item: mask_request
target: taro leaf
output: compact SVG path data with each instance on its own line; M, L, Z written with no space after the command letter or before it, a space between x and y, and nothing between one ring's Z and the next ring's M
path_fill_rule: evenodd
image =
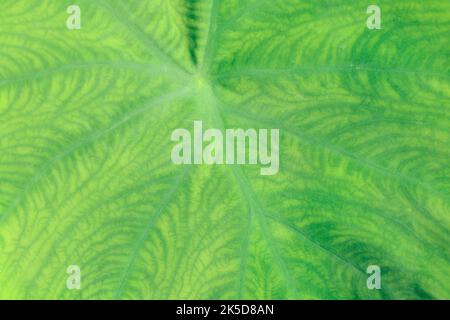
M339 299L450 298L450 177L449 2L440 0L377 1L382 10L382 30L369 30L366 25L368 1L244 0L1 0L0 13L0 298L59 299L230 299ZM280 172L274 176L262 176L256 165L174 165L171 161L171 132L177 128L192 128L193 120L202 120L206 128L280 128ZM367 290L368 265L379 265L382 277L382 290ZM67 29L67 7L75 2L81 9L81 30ZM69 265L81 267L81 290L66 289Z

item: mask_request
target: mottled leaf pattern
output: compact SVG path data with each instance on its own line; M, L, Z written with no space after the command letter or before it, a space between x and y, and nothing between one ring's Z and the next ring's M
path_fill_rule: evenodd
M377 1L382 10L382 30L367 29L367 1L241 0L76 0L82 11L82 29L66 29L67 7L74 2L62 0L1 0L0 13L0 298L57 299L401 299L450 298L450 171L449 2L439 0ZM172 164L170 133L177 128L192 128L193 120L202 120L208 128L280 128L280 173L263 177L255 166L179 166ZM368 290L366 267L375 264L382 268L382 290ZM79 265L82 273L82 290L66 289L67 266Z

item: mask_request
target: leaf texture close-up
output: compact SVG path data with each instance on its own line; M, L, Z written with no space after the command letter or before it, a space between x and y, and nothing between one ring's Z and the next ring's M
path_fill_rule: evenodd
M450 2L439 0L380 0L381 29L367 28L369 1L322 0L0 0L0 299L450 299ZM171 132L181 127L192 131L194 121L202 121L204 128L279 129L279 171L274 175L261 175L258 164L173 164ZM82 284L79 290L68 290L68 266L79 266ZM369 290L367 267L375 265L381 269L381 288ZM80 8L80 28L68 28L69 5Z

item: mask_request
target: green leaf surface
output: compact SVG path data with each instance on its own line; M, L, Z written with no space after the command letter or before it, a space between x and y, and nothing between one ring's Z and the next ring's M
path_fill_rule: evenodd
M450 105L449 68L450 2L439 0L377 1L382 10L382 30L369 30L366 25L368 1L239 0L76 0L81 9L81 30L66 29L67 7L74 2L62 0L1 0L0 9L0 299L406 299L450 298ZM278 175L262 176L254 165L174 165L171 161L171 132L178 128L191 128L195 119L210 128L280 128L280 169ZM368 265L379 265L382 273L382 290L367 290ZM82 290L67 290L68 265L80 265Z

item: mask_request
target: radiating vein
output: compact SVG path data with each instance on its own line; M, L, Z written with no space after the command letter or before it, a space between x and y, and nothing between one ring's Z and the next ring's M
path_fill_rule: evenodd
M151 214L143 230L140 235L137 239L123 271L120 276L119 283L114 295L114 298L117 299L121 298L125 286L133 265L138 256L139 252L148 236L150 232L157 222L167 207L176 195L181 185L185 180L191 167L189 166L185 166L181 174L176 174L176 178L175 178L171 188L162 199L155 213Z
M22 192L17 195L6 210L0 217L0 223L4 221L17 207L25 198L26 196L41 179L58 163L72 153L104 136L113 132L118 128L125 124L132 119L146 111L150 108L152 108L185 96L190 93L191 89L188 88L183 90L170 93L157 98L154 98L149 101L147 101L141 106L129 113L107 127L93 133L87 135L78 141L62 150L42 167L38 169L34 175L28 180L24 187Z
M126 26L128 30L132 32L132 34L136 36L136 38L147 46L155 56L156 56L164 63L171 66L175 66L186 73L191 73L187 67L182 65L177 61L169 54L164 51L156 42L155 40L151 38L144 32L135 24L131 21L130 17L126 16L128 9L123 5L119 4L117 9L110 4L103 0L95 0L95 3L97 3L105 8L125 26Z

